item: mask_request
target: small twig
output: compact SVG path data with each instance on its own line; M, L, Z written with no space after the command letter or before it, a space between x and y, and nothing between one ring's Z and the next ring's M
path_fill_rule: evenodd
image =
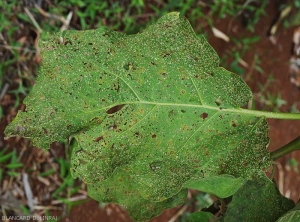
M0 44L0 47L3 48L10 50L12 53L12 49L21 50L23 50L27 52L31 52L36 53L36 50L22 47L17 46L13 46Z
M45 17L54 19L58 20L62 22L66 22L65 21L64 17L53 14L51 14L45 11L39 6L36 4L34 5L35 7L39 12L41 14Z
M38 210L61 210L62 208L63 207L49 206L41 206L37 205L33 207L35 208L33 209Z
M84 190L80 190L76 193L79 193L87 196L88 194L88 192Z
M37 179L41 182L45 184L46 186L50 186L50 181L47 179L40 176L37 176Z
M188 204L187 203L185 204L177 211L175 215L173 215L173 217L167 222L175 222L177 218L181 216L186 210L188 208ZM189 189L187 197L187 198L189 202L192 197L191 191Z
M275 23L271 28L270 32L270 36L274 36L277 31L279 25L283 19L287 16L288 16L292 9L292 7L290 6L288 6L284 8L281 12L279 17Z
M238 63L245 67L245 68L249 68L249 66L247 62L241 58L238 58Z
M31 212L33 212L34 208L33 200L33 196L32 192L28 179L28 175L27 173L23 173L22 180L23 178L23 182L26 198L27 198L27 202Z
M63 23L63 25L60 30L61 31L67 30L68 28L73 15L73 13L71 10L68 15L66 21L65 19L65 23Z
M26 6L24 9L26 13L33 23L37 30L41 33L42 33L42 30L39 25L36 21L32 14L31 13Z
M68 199L67 198L68 202L73 202L81 200L85 200L88 199L88 196L84 195L82 195L78 196L72 197ZM65 203L61 200L55 200L50 203L53 205L55 205Z
M63 24L60 30L62 31L67 30L73 15L73 13L74 12L70 11L66 19L62 16L54 15L56 14L51 14L45 11L39 6L36 4L35 3L35 7L39 12L41 14L45 17L53 19L58 20L63 23Z
M6 82L2 89L0 95L0 100L3 98L7 91L9 87L9 84L7 83Z
M168 222L175 222L177 218L181 216L186 210L188 207L188 205L183 205L176 213Z

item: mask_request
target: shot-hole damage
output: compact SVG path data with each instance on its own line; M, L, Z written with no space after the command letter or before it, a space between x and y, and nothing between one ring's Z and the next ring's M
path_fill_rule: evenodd
M98 137L92 141L97 142L98 142L103 139L103 136L99 136L101 137Z
M200 116L203 120L207 118L208 117L208 113L205 113L205 112L200 115Z
M128 71L135 70L136 68L133 63L134 62L130 62L126 64L123 66L124 69Z
M215 103L218 107L219 106L222 104L222 100L219 98L218 97L215 101Z
M159 170L160 169L162 165L161 161L155 161L151 163L150 162L149 166L151 170L156 171L154 170Z
M108 114L113 114L121 110L125 105L126 104L120 104L122 105L117 105L112 107L105 112Z
M41 71L40 85L27 100L28 114L21 114L11 126L11 131L17 131L21 136L32 137L34 145L47 148L52 140L62 141L76 135L77 142L74 146L74 154L71 161L72 169L75 175L87 182L89 191L98 201L105 202L113 201L120 205L125 206L135 221L144 221L161 213L164 209L183 204L186 200L186 193L182 185L194 175L201 179L202 175L209 177L228 173L251 178L251 172L258 172L265 161L258 162L266 151L265 145L258 146L266 138L265 121L255 121L253 114L249 115L239 108L241 103L249 97L250 93L247 87L237 78L237 85L232 74L223 69L219 69L217 55L208 45L203 37L196 39L186 20L183 24L174 13L160 23L144 32L128 37L124 34L109 31L102 36L105 29L86 31L82 34L74 31L69 34L73 42L72 46L64 47L60 45L55 51L44 51L45 65ZM243 155L231 155L240 152L240 149L260 152L253 157L245 155L246 160L238 160ZM167 33L164 27L165 23L172 24L172 33ZM73 38L75 34L82 42L79 47ZM249 163L245 170L241 169L241 161ZM244 134L256 137L252 140L246 141ZM232 167L223 168L224 163L234 163ZM52 47L52 43L43 42L44 47ZM79 50L75 55L71 50L75 48ZM17 134L9 131L8 136ZM234 119L237 127L231 125ZM210 72L214 72L214 77L210 77ZM227 90L236 86L237 90ZM236 114L241 112L241 118ZM264 148L261 153L259 147Z
M231 124L233 127L237 127L237 122L233 120L231 123Z
M163 53L162 56L164 58L168 57L169 55L170 57L170 53Z
M128 71L129 69L129 65L127 64L123 66L124 69Z

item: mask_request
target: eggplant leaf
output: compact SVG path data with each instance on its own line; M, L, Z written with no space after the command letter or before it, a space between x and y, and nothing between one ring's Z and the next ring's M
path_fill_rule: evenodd
M97 199L114 202L124 206L136 220L146 220L150 215L136 212L141 198L143 203L153 204L174 199L181 193L183 183L191 179L207 178L218 175L227 174L247 179L257 172L270 166L270 156L267 147L269 141L267 123L264 117L256 116L240 108L248 102L252 94L245 82L238 76L220 67L218 55L203 37L197 37L187 20L175 12L166 15L141 33L129 36L103 28L85 31L66 31L62 33L47 34L40 44L43 60L35 86L25 100L26 110L18 113L17 118L5 129L6 138L18 135L31 139L34 145L38 147L48 148L52 142L75 138L77 145L72 155L71 168L73 176L82 178L88 185L89 192ZM165 209L162 203L159 208L155 207L156 213ZM132 195L132 191L133 187L136 195Z

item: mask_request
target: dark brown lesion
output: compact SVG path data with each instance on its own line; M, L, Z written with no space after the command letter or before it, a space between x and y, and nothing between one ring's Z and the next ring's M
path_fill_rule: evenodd
M102 136L100 136L93 140L94 142L98 142L102 140L104 137Z

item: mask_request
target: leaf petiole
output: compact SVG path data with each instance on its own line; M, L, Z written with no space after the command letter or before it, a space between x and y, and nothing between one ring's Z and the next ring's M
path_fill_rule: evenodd
M272 152L271 153L271 158L273 161L279 159L281 157L294 151L300 150L300 136L299 136L287 144L280 148Z
M253 110L244 109L240 108L241 109L236 109L235 111L233 110L229 110L233 112L241 111L243 113L252 114L258 116L262 116L268 118L278 119L295 120L300 120L300 114L298 113L285 113L269 112L265 111Z

